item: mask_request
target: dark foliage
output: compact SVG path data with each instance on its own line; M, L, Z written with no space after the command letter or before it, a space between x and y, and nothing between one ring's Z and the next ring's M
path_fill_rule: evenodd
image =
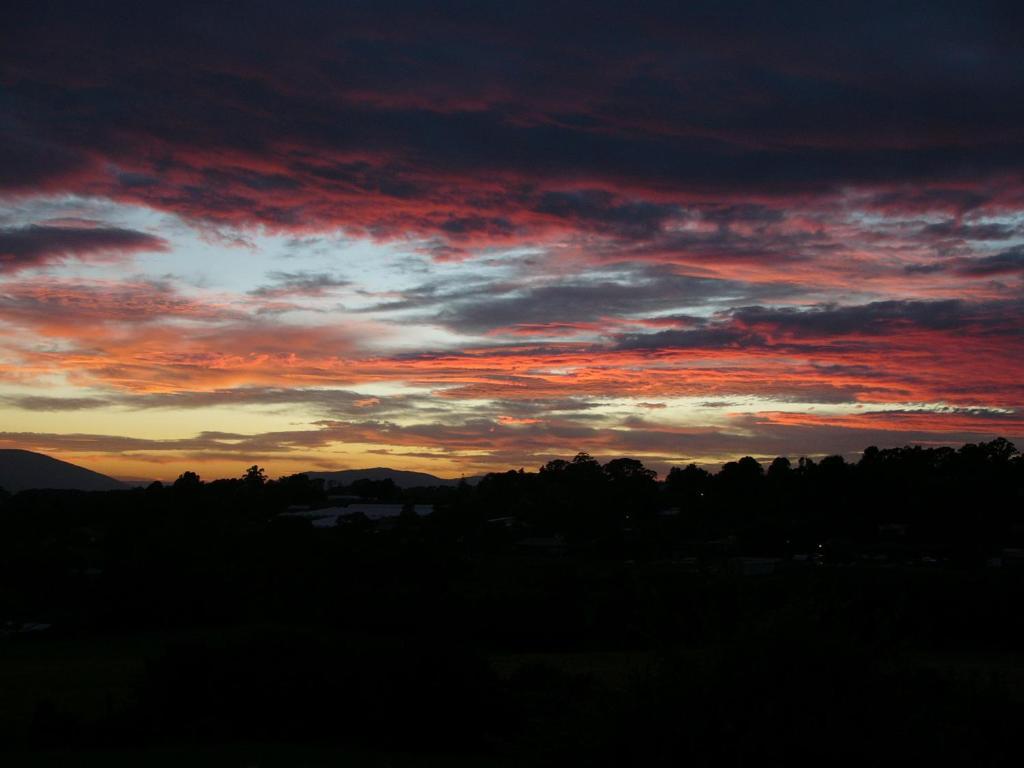
M514 764L748 764L756 761L910 763L948 758L973 764L1001 764L1010 753L1024 698L1019 676L1024 626L1018 607L1024 597L1024 462L1011 444L999 440L960 448L867 450L856 464L837 457L761 463L747 456L712 474L696 466L673 469L662 483L636 459L617 459L602 465L586 453L539 468L487 475L478 485L400 490L386 483L355 483L331 501L320 484L301 475L271 480L255 465L239 479L208 482L189 472L170 485L101 493L29 492L0 497L0 694L2 743L13 748L100 749L234 743L315 744L366 751L485 755ZM333 527L314 525L318 508L336 507L341 497L401 503L406 513L386 519L341 514ZM103 647L128 648L109 657L110 675L93 672ZM435 505L429 517L410 513L413 504Z

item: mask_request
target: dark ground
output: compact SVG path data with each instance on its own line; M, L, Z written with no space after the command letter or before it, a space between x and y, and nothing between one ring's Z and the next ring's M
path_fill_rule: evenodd
M977 452L888 454L849 464L727 468L715 478L690 471L659 484L633 467L596 467L579 458L537 473L490 476L477 487L412 491L363 486L367 498L436 504L435 515L376 521L354 518L322 531L301 518L279 516L289 504L327 504L321 488L300 478L203 483L188 477L173 487L103 493L23 492L0 505L0 757L5 765L390 766L885 764L1015 764L1024 705L1024 572L1020 566L1021 464L1018 453L997 446Z

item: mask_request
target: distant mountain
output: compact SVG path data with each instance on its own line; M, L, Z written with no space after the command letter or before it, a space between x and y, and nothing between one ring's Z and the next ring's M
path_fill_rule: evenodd
M46 455L29 451L13 449L0 449L0 486L10 492L32 489L99 490L112 490L125 488L124 484L112 478L76 465L56 459Z
M161 480L156 477L135 477L122 475L113 478L124 486L131 488L142 487L146 487L157 481L168 484L173 483L173 478L165 480Z
M311 478L323 478L327 486L338 485L348 485L357 480L364 479L377 480L392 479L399 488L406 488L422 486L454 486L460 482L460 478L452 479L441 478L427 473L397 470L383 467L362 469L346 470L328 472L305 472ZM481 477L476 476L464 478L468 483L475 484Z

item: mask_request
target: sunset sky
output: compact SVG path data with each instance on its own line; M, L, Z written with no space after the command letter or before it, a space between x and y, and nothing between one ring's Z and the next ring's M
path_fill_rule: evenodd
M585 449L601 459L633 455L658 470L693 461L710 465L740 456L856 454L867 445L956 444L1002 436L1024 445L1024 5L1018 3L743 3L466 2L56 3L14 1L5 11L0 39L0 446L39 451L120 477L168 479L189 468L206 477L235 476L256 462L270 474L383 465L449 476L540 464Z

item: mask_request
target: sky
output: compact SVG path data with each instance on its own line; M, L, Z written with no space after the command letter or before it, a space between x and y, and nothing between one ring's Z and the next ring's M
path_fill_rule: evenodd
M15 2L0 31L0 447L39 451L119 477L171 479L187 469L206 477L235 476L257 462L271 474L384 465L454 476L538 465L585 450L600 458L632 455L659 471L685 463L715 464L741 456L857 455L865 446L950 445L1001 437L1024 442L1024 5L980 2L737 3L467 2Z

